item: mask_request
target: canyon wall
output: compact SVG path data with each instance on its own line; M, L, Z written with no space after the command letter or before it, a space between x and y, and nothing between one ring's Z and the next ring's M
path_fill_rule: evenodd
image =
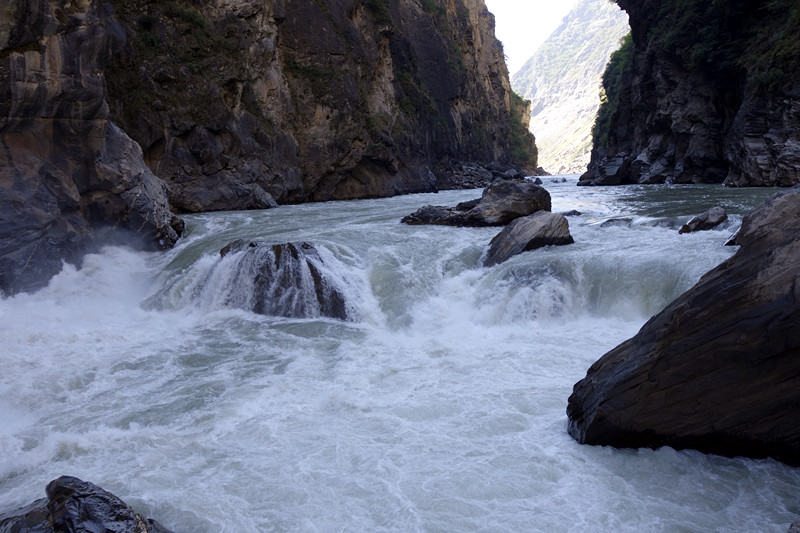
M800 182L800 5L791 0L757 3L728 0L718 2L663 0L618 0L618 4L629 14L632 35L614 55L604 76L604 101L595 124L592 156L588 171L581 177L581 184L607 185L631 183L724 183L731 186L790 186Z
M532 169L536 162L532 136L527 135L524 102L511 93L502 47L494 35L494 19L481 0L281 0L262 2L222 0L211 2L115 2L116 13L131 39L108 71L113 116L142 147L149 166L170 185L172 207L185 212L266 207L281 203L392 196L404 193L432 191L458 183L459 162L519 164Z

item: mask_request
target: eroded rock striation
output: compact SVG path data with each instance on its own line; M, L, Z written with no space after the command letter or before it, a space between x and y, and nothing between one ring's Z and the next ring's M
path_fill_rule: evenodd
M638 334L602 357L575 386L567 407L570 434L581 443L629 447L660 447L691 448L706 452L731 456L772 457L794 465L800 464L800 269L800 188L796 187L775 196L745 217L738 238L740 251L699 280L698 284L645 324Z
M345 320L349 317L344 293L314 245L306 242L298 243L270 244L237 240L225 246L220 252L221 257L232 262L227 304L252 311L259 314L297 318L308 318L327 317Z
M800 4L791 0L761 3L654 0L644 1L616 0L629 15L632 34L613 56L604 76L604 98L593 133L594 143L589 170L581 177L581 185L611 185L633 183L722 183L732 186L790 186L800 183L800 28Z
M163 526L154 520L142 517L116 496L93 484L71 476L62 476L48 484L46 488L47 498L40 499L25 507L9 513L0 515L0 533L74 533L97 532L136 533L172 533Z
M189 212L267 207L279 203L382 197L460 186L461 178L474 179L473 167L492 164L532 170L536 163L535 147L528 131L529 104L512 93L501 47L494 34L494 19L481 0L416 1L408 0L305 0L262 2L227 0L220 2L114 2L114 8L131 39L108 71L113 117L143 147L146 163L172 187L171 203L176 209Z
M551 199L547 190L532 182L508 180L497 180L484 190L481 198L461 203L454 207L436 206L428 205L403 218L401 222L411 225L441 225L479 227L492 226L503 226L518 218L527 216L539 211L551 211Z
M77 260L86 249L113 236L99 237L98 228L115 228L114 239L125 233L125 240L154 250L172 246L182 230L182 223L168 208L168 188L145 165L140 147L109 120L103 66L124 44L124 31L114 20L108 4L84 2L69 4L39 0L14 0L0 10L0 194L0 293L11 293L38 288L61 269L62 259Z

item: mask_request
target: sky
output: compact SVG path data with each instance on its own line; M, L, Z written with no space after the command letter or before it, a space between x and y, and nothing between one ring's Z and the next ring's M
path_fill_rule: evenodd
M576 0L484 0L488 8L495 16L496 22L496 35L503 43L508 66L509 74L513 76L533 54L546 38L557 28L561 21L578 1Z

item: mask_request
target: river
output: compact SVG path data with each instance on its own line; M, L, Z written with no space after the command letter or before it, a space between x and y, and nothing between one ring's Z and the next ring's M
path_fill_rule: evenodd
M60 475L73 475L98 484L178 533L307 532L628 532L785 531L800 512L800 471L771 460L730 459L676 450L623 450L579 445L567 435L566 403L574 384L601 355L638 331L645 321L736 250L722 245L747 212L772 192L768 190L691 186L575 187L576 176L543 179L557 213L576 209L583 214L568 219L576 244L528 252L489 270L478 265L497 229L400 225L399 219L426 204L450 205L479 196L480 191L454 191L376 200L285 206L271 210L186 216L187 233L172 251L146 254L115 246L86 257L79 269L69 265L42 290L0 300L0 512L7 512L43 496L45 484ZM268 317L232 307L218 250L235 239L276 243L310 241L317 246L331 278L345 293L350 320ZM680 236L675 226L719 203L732 217L723 229Z

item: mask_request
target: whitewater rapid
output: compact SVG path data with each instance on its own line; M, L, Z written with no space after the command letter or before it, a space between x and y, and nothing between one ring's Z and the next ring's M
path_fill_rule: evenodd
M85 258L79 268L69 265L43 290L0 300L0 513L41 498L47 482L65 473L96 483L176 532L347 531L447 532L460 531L785 531L800 512L798 471L771 460L730 459L677 450L621 450L577 445L566 433L565 404L573 386L599 356L634 334L647 319L736 250L722 246L746 213L771 191L691 187L577 188L572 175L565 184L545 177L555 212L577 209L583 215L569 218L574 245L529 252L488 270L478 265L496 228L408 227L398 221L424 204L452 205L479 195L481 191L456 191L389 199L290 206L259 212L213 213L186 217L188 231L173 251L155 255L112 246ZM346 294L350 320L262 317L230 303L230 272L218 250L235 239L276 243L311 241L317 246L329 275ZM726 228L699 234L678 235L677 225L719 203L732 215Z

